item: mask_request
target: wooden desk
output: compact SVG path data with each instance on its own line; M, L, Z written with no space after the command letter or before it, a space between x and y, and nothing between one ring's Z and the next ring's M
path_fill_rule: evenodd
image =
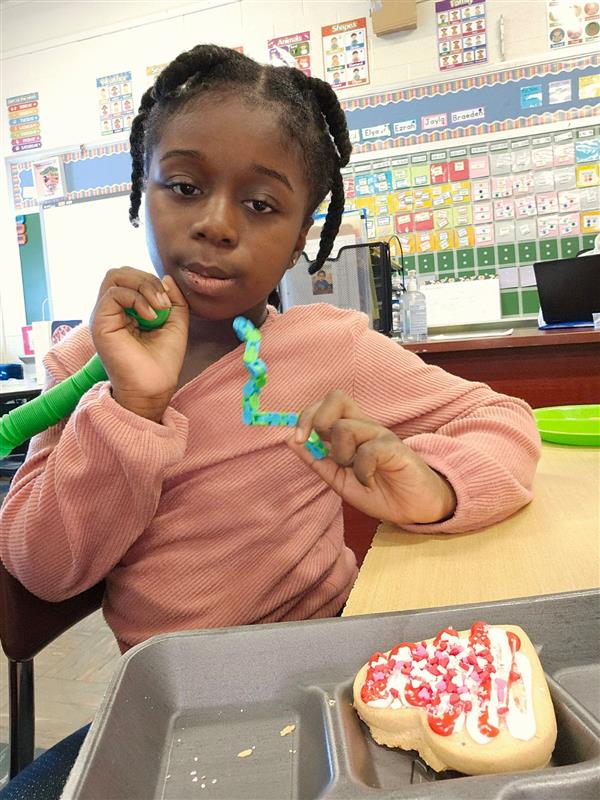
M423 360L469 380L483 381L499 392L523 398L534 408L553 405L593 403L600 402L600 332L588 328L541 331L534 327L515 329L512 335L492 338L434 340L421 343L405 343L403 347L418 354Z
M478 532L458 535L422 535L405 532L389 524L382 524L378 530L345 607L344 616L472 603L555 593L600 587L600 449L567 447L545 444L534 485L535 497L531 504L508 519Z

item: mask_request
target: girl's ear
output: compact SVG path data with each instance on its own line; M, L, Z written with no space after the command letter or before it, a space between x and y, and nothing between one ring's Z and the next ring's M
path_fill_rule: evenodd
M293 267L304 250L306 242L307 235L314 222L313 218L311 217L306 220L301 229L297 240L294 247L294 250L289 268Z

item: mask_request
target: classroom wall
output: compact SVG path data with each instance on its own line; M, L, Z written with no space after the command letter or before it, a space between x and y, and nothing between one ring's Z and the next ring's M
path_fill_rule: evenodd
M118 136L99 137L95 79L99 76L126 70L133 71L134 97L136 103L149 82L144 70L150 65L167 62L179 52L202 42L214 41L227 46L243 46L245 52L261 61L267 61L267 38L311 30L311 65L315 75L323 76L320 36L320 26L366 16L369 35L371 84L341 92L344 99L386 88L393 88L438 78L434 0L422 0L418 4L418 29L375 38L370 31L369 2L362 0L351 2L311 0L208 0L194 3L134 2L108 3L87 1L83 2L7 3L3 6L2 87L3 98L34 91L39 93L43 149L35 156L75 146L120 140ZM495 65L535 61L551 55L546 43L546 0L488 0L489 59L486 65L451 71L452 79L476 74ZM18 248L14 231L14 217L6 172L6 191L0 191L0 235L5 243L3 250L2 308L9 356L20 352L20 326L25 324ZM12 155L9 141L6 104L3 100L1 125L3 159ZM567 48L569 57L593 51L591 45ZM505 49L502 61L499 34L499 19L504 17ZM69 247L89 248L89 243L73 240Z

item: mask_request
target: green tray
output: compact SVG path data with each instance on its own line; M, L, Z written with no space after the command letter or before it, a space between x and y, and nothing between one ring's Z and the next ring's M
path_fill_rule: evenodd
M589 405L579 405L538 408L533 411L542 440L566 445L585 446L600 446L600 404L591 404Z

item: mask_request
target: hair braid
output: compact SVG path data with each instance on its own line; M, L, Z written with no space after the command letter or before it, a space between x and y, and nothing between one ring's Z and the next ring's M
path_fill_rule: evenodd
M320 109L327 123L331 135L338 151L340 166L344 167L348 164L352 150L352 146L349 137L346 118L335 92L329 84L319 78L311 77L307 79L310 87L317 100Z
M174 91L181 87L183 89L190 78L196 76L200 79L213 70L218 64L232 59L236 52L216 45L198 45L189 51L179 54L157 77L154 88L156 99L159 101L169 97Z
M348 132L347 121L336 94L330 85L318 78L311 77L307 79L319 106L337 150L331 185L331 195L326 217L320 236L319 250L316 258L309 268L309 274L314 274L320 269L330 253L339 229L345 205L343 182L340 169L348 163L352 151L352 147Z
M130 153L132 161L132 167L129 218L135 228L139 226L139 215L144 177L144 137L145 123L149 113L156 101L153 86L143 94L137 116L132 123L130 138Z
M331 195L326 217L320 236L319 250L316 258L309 267L309 274L314 274L320 269L331 252L336 237L338 232L345 204L343 181L339 168L334 173L331 189Z

